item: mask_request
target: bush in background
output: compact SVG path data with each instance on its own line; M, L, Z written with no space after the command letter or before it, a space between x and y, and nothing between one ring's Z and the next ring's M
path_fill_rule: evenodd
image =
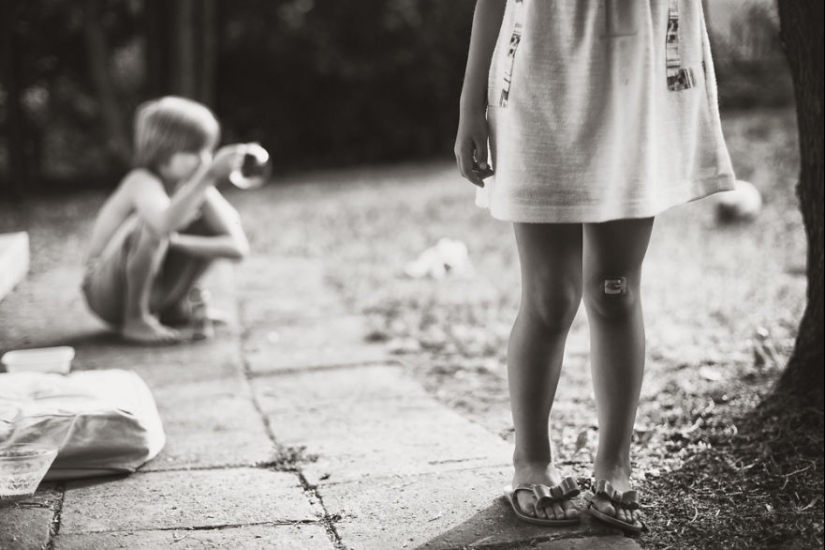
M172 0L4 0L0 13L6 42L14 45L12 56L6 56L0 94L0 200L16 189L21 195L41 190L113 186L128 167L123 144L128 148L133 111L140 102L163 93L175 93L175 62L169 62L185 28L177 19L185 6L193 13L210 1L215 8L210 29L215 48L209 59L214 76L206 99L223 123L225 141L258 141L271 150L279 171L450 156L457 120L458 103L475 0L359 0L353 3L330 0ZM789 75L778 37L776 17L771 2L714 0L705 4L715 21L710 24L723 109L789 105L793 99ZM23 159L25 186L10 180L10 151ZM10 117L13 95L17 96L21 122L14 128ZM171 78L156 78L159 62ZM95 32L104 46L93 47ZM7 75L15 74L13 88Z

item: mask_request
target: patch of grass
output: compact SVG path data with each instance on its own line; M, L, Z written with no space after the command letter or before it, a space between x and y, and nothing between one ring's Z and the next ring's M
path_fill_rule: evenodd
M276 453L272 460L259 464L259 467L280 471L293 472L299 472L302 464L317 462L318 456L314 454L307 454L305 446L280 446L276 449Z
M763 399L761 392L752 390L772 383L772 377L755 385L750 393L724 402L707 418L697 417L700 427L683 436L672 430L668 447L675 453L689 450L683 463L676 470L657 476L648 476L642 485L647 500L646 515L650 531L641 537L643 547L653 549L717 548L736 549L767 548L798 549L821 548L825 539L823 535L823 419L821 413L811 410L799 410L793 401L782 395L772 395ZM741 384L727 389L741 391Z

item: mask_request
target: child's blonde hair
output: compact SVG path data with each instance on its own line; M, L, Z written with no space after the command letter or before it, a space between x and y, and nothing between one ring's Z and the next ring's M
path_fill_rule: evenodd
M197 102L180 97L167 96L141 104L138 109L135 118L134 158L133 162L134 168L145 168L155 171L175 153L184 152L198 152L206 148L213 148L217 145L220 135L220 126L213 113L205 106Z

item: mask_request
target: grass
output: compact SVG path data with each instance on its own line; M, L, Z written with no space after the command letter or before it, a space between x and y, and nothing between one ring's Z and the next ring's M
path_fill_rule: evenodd
M643 548L810 548L823 546L823 440L821 415L797 410L779 398L764 401L791 351L805 299L805 238L794 192L798 166L795 119L792 110L725 113L725 132L738 176L757 185L766 203L760 218L750 224L718 224L712 199L672 209L658 218L645 266L643 287L648 345L646 378L634 437L635 478L642 493L650 530L638 539ZM511 228L472 206L472 187L460 180L451 164L439 163L304 174L251 193L229 193L242 214L255 254L324 258L328 283L339 291L353 311L364 313L370 321L369 338L389 341L414 375L439 399L505 439L512 440L505 363L506 342L519 302L519 269ZM588 330L586 316L580 310L569 337L561 383L553 412L553 437L564 472L588 477L598 435L588 367ZM0 204L0 230L28 229L31 234L34 272L49 270L59 263L79 262L93 213L102 199L99 193L31 202L20 209ZM477 275L471 279L412 279L402 276L403 267L443 236L465 241Z

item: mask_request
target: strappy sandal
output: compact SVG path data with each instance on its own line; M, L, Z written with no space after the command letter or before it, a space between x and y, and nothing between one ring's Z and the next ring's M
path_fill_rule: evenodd
M588 511L595 517L604 522L632 533L638 533L645 529L645 525L637 519L634 523L623 521L614 516L608 515L598 510L593 504L592 499L596 496L607 498L616 509L620 506L633 510L637 510L640 508L637 490L632 490L622 492L615 489L608 480L601 479L596 481L593 487L593 494L589 493L585 495L585 499L589 504Z
M557 485L551 487L541 484L522 484L513 489L509 486L504 488L504 494L518 519L532 524L548 526L566 526L580 523L580 518L551 519L534 517L527 514L522 510L516 497L520 491L531 491L536 499L535 507L546 507L553 503L571 499L579 494L580 490L575 480L571 477L566 477Z

